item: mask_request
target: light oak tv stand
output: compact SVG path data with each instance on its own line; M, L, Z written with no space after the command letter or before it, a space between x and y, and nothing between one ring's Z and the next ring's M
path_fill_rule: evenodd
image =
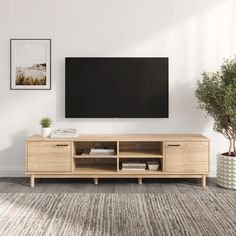
M142 134L138 135L134 134L129 134L119 135L112 134L110 135L81 135L76 138L43 138L39 135L34 135L28 138L26 144L26 174L30 175L31 188L35 186L35 178L93 178L96 185L98 182L99 178L137 178L140 185L143 178L202 178L202 187L206 187L206 177L210 171L210 143L209 139L199 134ZM145 161L158 159L160 163L160 168L156 171L147 170L143 171L127 171L121 170L121 160L139 160L141 159ZM90 155L89 150L93 147L98 146L102 147L103 145L113 147L117 150L116 154L107 156L101 155ZM82 155L76 155L76 149L79 147L85 151Z

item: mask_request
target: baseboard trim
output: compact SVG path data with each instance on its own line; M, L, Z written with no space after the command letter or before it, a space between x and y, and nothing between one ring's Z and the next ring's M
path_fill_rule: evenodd
M14 166L4 165L0 165L0 177L26 177L25 172L24 166Z
M216 177L216 169L212 169L210 174L209 177Z

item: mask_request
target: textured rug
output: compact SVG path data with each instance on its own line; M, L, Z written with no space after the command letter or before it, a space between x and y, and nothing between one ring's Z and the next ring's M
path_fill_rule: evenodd
M228 194L104 194L63 193L59 194L46 193L34 194L14 193L16 194L0 194L0 235L67 235L120 235L124 236L141 235L208 235L225 235L236 235L236 196Z

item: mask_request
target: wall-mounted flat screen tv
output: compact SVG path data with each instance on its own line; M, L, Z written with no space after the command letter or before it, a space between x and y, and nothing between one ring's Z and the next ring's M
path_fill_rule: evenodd
M65 116L68 118L168 118L168 58L148 57L91 57L71 57L65 59L65 67L66 71L65 76Z

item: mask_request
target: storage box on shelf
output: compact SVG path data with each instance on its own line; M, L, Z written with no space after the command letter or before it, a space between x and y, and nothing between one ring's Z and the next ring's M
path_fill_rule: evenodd
M29 138L26 143L26 173L31 176L31 186L34 187L34 178L94 178L94 183L98 183L98 178L138 178L140 185L142 182L142 178L202 178L202 186L205 187L206 183L206 175L209 174L209 139L201 135L193 134L175 134L173 135L169 134L151 135L146 134L144 135L81 135L76 138L43 138L38 135L35 135ZM158 162L159 166L157 170L150 170L147 165L146 168L141 170L125 168L122 169L122 163L126 162L139 163L147 163L151 161ZM99 151L95 151L97 147ZM102 149L106 150L103 153Z

